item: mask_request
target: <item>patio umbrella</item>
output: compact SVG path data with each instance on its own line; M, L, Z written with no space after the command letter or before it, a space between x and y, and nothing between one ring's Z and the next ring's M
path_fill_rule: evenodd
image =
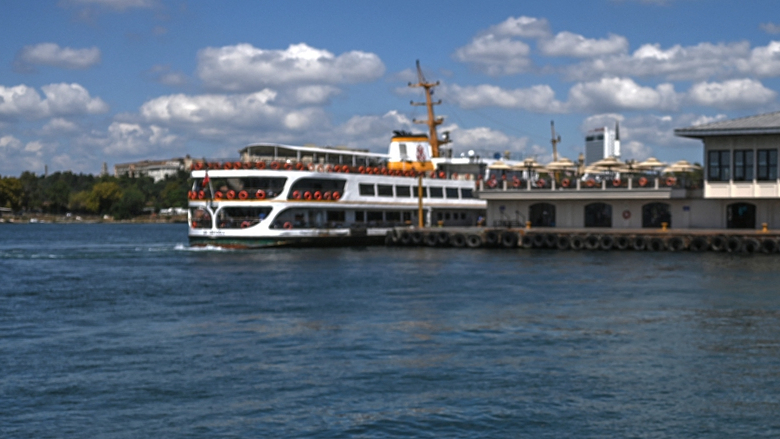
M666 163L660 161L654 157L651 157L637 164L635 168L646 170L651 170L663 167L667 165Z
M506 163L500 160L494 162L488 166L488 169L495 170L509 170L513 168Z
M688 173L703 169L698 165L692 164L685 160L681 160L663 169L662 173Z
M557 160L549 163L545 165L546 169L554 171L563 171L576 169L579 166L568 158L560 158Z

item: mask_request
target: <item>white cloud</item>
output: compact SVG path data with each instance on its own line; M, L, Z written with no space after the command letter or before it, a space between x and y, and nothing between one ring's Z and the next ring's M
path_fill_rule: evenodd
M47 143L37 140L24 142L11 135L8 135L0 137L0 171L3 173L10 173L17 174L22 170L30 170L35 171L42 170L44 166L44 160L50 156L57 148L57 143Z
M77 124L63 118L53 118L46 123L41 130L42 134L49 136L65 135L79 132L80 129Z
M547 56L567 56L585 58L617 54L627 52L628 46L628 40L624 37L616 35L610 34L607 39L588 39L583 36L569 32L560 32L554 38L545 40L540 40L538 44L542 53Z
M24 85L9 87L0 86L0 118L4 117L11 118L36 119L53 116L91 114L104 113L108 111L108 106L102 99L91 97L86 89L78 84L61 84L51 84L41 87L45 96L43 100L35 89Z
M248 125L260 123L264 120L271 119L278 122L282 115L281 110L271 105L278 94L270 89L266 89L255 93L235 95L210 94L193 96L181 94L162 96L148 101L141 106L140 113L147 121L155 123L176 124L202 124L225 123L233 125Z
M188 77L184 74L180 72L172 71L170 65L155 65L145 73L150 79L162 84L170 86L178 87L186 85L189 81Z
M456 85L442 89L446 96L463 108L475 108L493 106L505 108L517 108L535 112L556 113L565 111L565 106L555 99L555 92L549 85L539 85L523 89L506 90L492 85L484 85L463 87Z
M540 19L533 17L522 16L518 17L510 17L500 24L490 27L485 34L490 34L500 36L527 38L546 38L551 34L549 24L546 19Z
M621 158L625 160L626 159L633 159L640 161L647 159L653 155L653 148L646 146L644 143L632 140L633 141L623 142L621 140Z
M492 157L494 153L499 153L503 154L506 151L517 154L529 152L529 141L528 137L517 138L487 127L480 127L468 129L461 129L456 126L452 129L453 147L453 151L455 155L472 150L482 157ZM533 153L539 153L533 150L530 150Z
M302 105L323 105L329 102L330 99L341 92L341 90L332 86L312 85L308 86L296 87L283 95L284 101L289 105L297 106Z
M226 46L218 48L209 47L199 51L197 73L208 88L230 91L243 91L258 90L270 85L276 86L310 84L340 84L372 81L382 76L385 71L385 66L376 54L357 51L353 51L337 56L325 50L316 49L304 44L291 45L285 50L268 50L256 48L249 44L240 44L233 46Z
M33 66L40 65L45 65L69 69L87 69L101 62L101 51L96 47L80 49L75 49L68 47L61 47L55 43L43 43L32 46L26 46L18 53L14 62L14 66L16 70L24 72L33 71Z
M568 105L585 112L618 110L673 110L679 107L680 96L675 92L672 84L661 84L654 88L640 86L631 79L611 77L612 78L604 78L597 82L579 83L570 88Z
M742 73L754 74L761 77L780 76L780 42L776 41L772 41L766 46L753 48L748 59L738 60L737 67Z
M137 156L143 154L147 154L156 149L164 149L169 147L177 141L177 136L170 134L168 129L154 125L144 126L138 124L119 122L113 122L108 129L108 134L103 143L103 153L110 155L126 155Z
M701 82L693 85L688 93L688 100L693 104L723 109L752 107L764 105L773 102L777 96L776 92L765 87L758 81L750 79L736 79L718 83Z
M774 23L768 22L764 23L760 24L759 28L769 34L780 34L780 25Z
M129 9L142 8L152 8L158 4L157 0L64 0L59 3L64 6L74 5L83 6L97 6L115 10L118 11L124 11Z
M472 64L477 68L492 76L516 74L529 70L532 65L529 55L531 50L526 43L493 35L483 35L475 38L467 45L458 49L454 56L459 61Z

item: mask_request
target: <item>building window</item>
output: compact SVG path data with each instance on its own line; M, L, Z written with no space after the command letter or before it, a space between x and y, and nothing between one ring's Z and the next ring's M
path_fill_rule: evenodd
M472 189L461 188L461 194L463 199L469 199L473 198L473 193Z
M734 203L727 206L727 228L746 229L754 229L756 224L756 206L752 204L740 202L738 203Z
M555 227L556 217L556 210L554 205L549 203L537 203L529 206L529 219L533 227Z
M736 150L734 153L734 181L753 181L753 165L754 163L752 150Z
M360 184L359 187L359 194L362 196L374 196L375 194L374 185L372 184Z
M730 155L729 151L708 151L708 181L730 181Z
M390 185L383 185L379 184L381 185L377 185L377 195L380 196L387 196L392 197L393 195L393 187Z
M593 203L585 206L585 227L612 227L612 206L605 203Z
M771 149L767 150L757 150L757 180L777 180L777 159L778 157L776 149Z
M671 206L666 203L657 202L653 203L649 203L642 206L642 227L647 228L661 228L663 222L667 223L667 227L671 227Z

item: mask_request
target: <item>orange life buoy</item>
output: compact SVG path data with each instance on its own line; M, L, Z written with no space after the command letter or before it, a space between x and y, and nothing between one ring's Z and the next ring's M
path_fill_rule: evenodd
M513 187L515 188L519 188L521 184L521 180L515 176L514 178L513 176Z
M587 187L591 188L595 186L596 183L594 179L588 179L586 182Z
M546 182L544 179L538 179L536 182L536 186L540 188L543 188L545 186Z
M444 179L446 176L445 172L441 171L440 171L438 175L439 178Z
M214 198L217 199L222 199L224 196L222 192L220 191L216 191L214 195Z
M333 200L339 200L341 196L339 192L338 191L334 191L332 195Z
M561 186L565 188L567 188L570 186L571 182L568 178L564 178L561 183Z
M317 164L316 171L321 173L322 172L324 171L324 168L322 164L319 164L318 166Z
M489 188L494 188L497 186L497 182L495 178L490 178L492 179L488 180L487 184Z
M640 177L638 181L639 185L642 187L646 186L648 182L648 179L645 177Z
M294 191L293 190L292 197L294 199L301 199L301 192L298 190Z
M303 170L305 165L302 163L299 162L295 164L295 169L301 171L299 170Z
M244 162L242 165L243 169L250 169L252 167L252 163L250 162Z
M623 218L625 219L629 219L631 216L631 212L628 210L624 210L622 214Z
M202 162L197 162L193 164L194 168L194 169L198 170L202 170L204 167L204 163Z
M245 200L247 199L249 195L247 191L243 190L241 190L238 194L238 198L241 200Z
M240 162L234 162L233 167L235 169L241 169L242 167L242 163Z
M622 182L621 181L620 179L616 178L617 179L613 179L612 183L613 187L620 187Z
M361 174L365 174L366 169L365 166L361 166L363 165L359 166L358 171Z
M311 200L312 198L313 197L311 192L309 191L305 191L303 195L303 198L306 200Z
M326 200L331 200L332 196L330 191L326 191L323 195L323 199Z
M322 193L319 191L315 191L313 195L313 198L316 200L321 200L322 198Z
M326 165L325 168L325 172L332 172L332 168L333 169L331 165Z
M345 173L350 173L350 170L348 165L343 165L342 168L342 172Z
M233 167L233 163L229 162L227 162L223 164L223 169L228 170L232 169Z
M235 198L236 194L234 190L229 190L228 192L227 190L226 197L230 200L231 200Z
M283 224L283 228L289 230L293 228L293 224L290 222L288 221Z
M668 177L666 180L666 185L669 186L674 186L676 182L676 178L674 177Z
M270 165L270 168L273 170L278 170L280 166L280 163L276 161L272 161Z
M435 171L431 171L429 175L430 178L436 178L436 173Z
M193 221L191 226L192 228L196 228L198 227L198 223L195 221Z
M414 175L414 171L412 170L408 170L405 172L405 176L409 177L413 177Z
M264 190L260 189L255 194L256 199L264 199L266 198L266 194Z
M205 192L204 190L200 190L198 193L198 199L202 199L201 200L205 198Z
M259 161L255 163L256 170L257 169L265 169L266 165L264 161Z
M252 225L250 221L246 221L246 220L241 223L240 228L246 228L251 226Z
M284 164L284 169L287 170L292 170L293 168L293 164L288 162Z

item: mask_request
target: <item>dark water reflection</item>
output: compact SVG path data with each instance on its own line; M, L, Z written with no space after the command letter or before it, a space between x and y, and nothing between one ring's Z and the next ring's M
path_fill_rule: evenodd
M188 250L181 226L129 225L28 225L0 227L0 437L396 437L777 437L780 433L780 351L780 298L778 292L780 257L680 253L489 251L393 248L349 249L282 249L256 252Z

